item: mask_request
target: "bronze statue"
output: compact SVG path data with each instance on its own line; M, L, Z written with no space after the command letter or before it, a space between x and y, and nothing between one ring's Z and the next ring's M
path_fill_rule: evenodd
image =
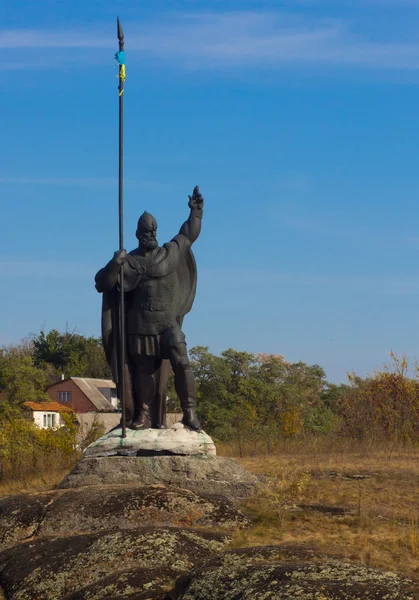
M200 430L200 424L196 415L196 387L187 352L185 337L181 329L184 316L191 310L195 295L197 278L196 265L191 247L200 234L204 200L197 186L189 198L190 215L176 236L160 248L156 238L157 223L153 216L146 212L139 219L136 234L139 243L137 248L128 254L124 250L116 251L111 261L96 274L96 290L103 294L102 321L102 337L107 359L118 389L122 379L122 369L124 369L125 383L126 424L132 429L165 426L165 405L170 365L174 371L175 387L183 412L183 424L195 430ZM119 292L120 271L123 265L124 306L126 342L125 364L121 364L118 346L120 341Z

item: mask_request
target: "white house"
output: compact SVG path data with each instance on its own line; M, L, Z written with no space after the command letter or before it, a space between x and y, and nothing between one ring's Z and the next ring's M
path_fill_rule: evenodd
M32 412L33 419L36 425L41 428L56 428L64 425L63 419L60 413L67 412L72 412L71 409L57 402L25 402L24 407Z

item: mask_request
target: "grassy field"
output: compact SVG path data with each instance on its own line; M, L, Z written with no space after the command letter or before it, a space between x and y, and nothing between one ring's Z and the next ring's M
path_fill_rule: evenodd
M70 469L56 469L52 468L43 475L34 475L30 477L26 477L21 479L11 479L6 481L0 482L0 497L22 493L32 493L50 490L57 488L59 484L68 473Z
M397 449L386 446L360 447L359 443L338 441L331 443L312 440L306 443L286 444L276 456L251 456L238 459L243 466L264 479L259 497L243 504L242 509L254 520L255 526L250 530L237 532L232 540L235 547L287 543L312 548L320 554L347 558L408 575L419 581L419 449ZM220 446L220 455L236 455L234 447Z
M252 529L234 532L232 543L234 547L287 543L313 549L320 554L347 558L408 575L419 581L419 448L404 449L387 446L365 445L349 440L332 441L311 439L284 443L275 449L275 454L258 455L258 449L248 447L239 459L244 467L262 477L259 496L243 504L241 508L254 522ZM57 466L57 470L51 469L46 476L0 483L0 496L23 492L34 492L55 488L67 472ZM217 444L218 455L239 457L239 451L235 445Z

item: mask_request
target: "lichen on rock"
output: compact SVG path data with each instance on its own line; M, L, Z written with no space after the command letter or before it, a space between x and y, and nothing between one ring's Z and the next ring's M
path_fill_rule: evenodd
M5 593L7 600L28 600L28 598L42 598L46 600L59 600L112 574L116 576L119 572L136 569L151 570L169 568L179 573L185 573L194 565L220 551L227 540L227 536L217 533L207 533L191 530L181 530L177 528L142 528L134 530L79 535L56 539L50 538L41 538L7 550L0 554L0 584Z
M133 529L144 526L215 527L219 529L231 529L248 527L251 523L227 498L205 494L200 494L174 487L169 488L162 485L149 486L129 485L118 485L114 486L96 486L54 491L46 493L11 496L0 500L0 551L32 537L63 537L77 533L125 530Z
M47 510L57 493L55 492L47 492L36 494L21 494L0 498L0 550L3 550L27 539L36 534L45 515Z
M64 600L99 600L115 598L133 598L146 600L153 598L160 600L171 587L178 573L171 568L163 567L158 569L143 569L139 568L112 574L65 597Z
M302 549L301 554L296 547L265 547L226 551L210 560L202 567L195 568L178 582L173 596L178 600L264 600L406 600L417 600L419 596L419 586L411 580L393 573L367 567L340 559L310 556L310 551Z

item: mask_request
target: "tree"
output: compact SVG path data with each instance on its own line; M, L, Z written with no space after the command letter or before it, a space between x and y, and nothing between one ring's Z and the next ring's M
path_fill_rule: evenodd
M35 365L33 353L33 348L32 343L27 341L20 345L4 347L0 350L0 389L2 393L3 400L13 405L18 406L27 401L38 401L47 400L48 396L45 393L46 381L46 375L43 369Z
M268 445L276 439L296 435L304 429L320 432L329 432L335 424L334 414L322 401L321 396L327 382L324 371L318 365L310 366L302 362L293 364L286 361L282 355L254 354L228 349L219 356L212 355L206 347L196 347L191 350L191 363L197 382L198 411L204 427L217 438L224 440L235 439L241 448L244 438L251 440L264 439Z
M99 378L110 378L111 374L106 359L103 347L100 339L93 337L87 338L73 330L62 333L54 329L47 333L42 329L38 335L33 336L34 355L35 365L45 368L49 365L55 372L55 380L62 374L68 377L73 376Z

